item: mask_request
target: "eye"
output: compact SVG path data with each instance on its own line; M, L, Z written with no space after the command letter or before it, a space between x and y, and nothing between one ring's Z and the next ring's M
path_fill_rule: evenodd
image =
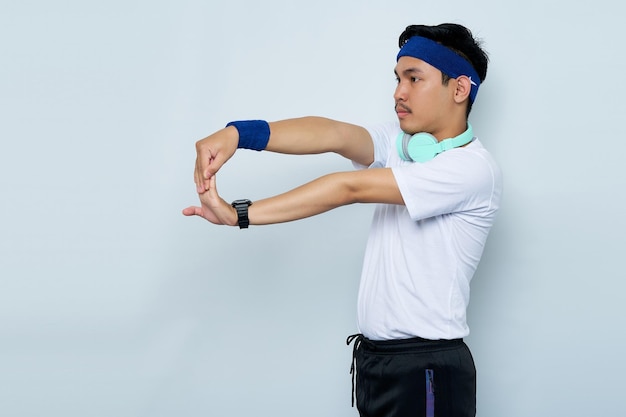
M416 77L411 77L410 79L412 83L414 83L420 80L420 78Z

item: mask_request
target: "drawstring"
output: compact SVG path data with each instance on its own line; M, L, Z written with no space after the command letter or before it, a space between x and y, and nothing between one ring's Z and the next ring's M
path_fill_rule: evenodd
M356 364L356 355L361 343L365 338L362 334L355 334L347 337L346 344L349 345L354 341L353 350L353 355L350 368L350 373L352 377L352 407L354 407L355 391Z

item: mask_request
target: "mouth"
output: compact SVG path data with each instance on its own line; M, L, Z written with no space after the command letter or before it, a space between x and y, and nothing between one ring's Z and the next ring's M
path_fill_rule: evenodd
M400 119L412 113L412 112L409 108L402 104L396 104L395 111Z

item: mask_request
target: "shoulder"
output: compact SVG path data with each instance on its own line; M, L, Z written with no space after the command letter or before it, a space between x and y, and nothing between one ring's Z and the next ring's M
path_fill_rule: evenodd
M501 182L502 173L500 168L493 156L482 144L479 139L476 139L466 147L464 155L467 162L472 168L478 172L482 172L486 176L497 182Z
M449 199L468 200L475 200L477 196L483 196L490 200L494 195L499 195L502 185L501 172L495 160L476 138L472 143L464 147L452 149L444 152L429 161L422 163L403 163L393 168L394 175L405 198L409 194L417 195L422 199L435 195L447 195Z
M401 132L399 122L395 121L391 122L375 123L364 125L362 126L366 129L370 136L374 147L374 162L368 166L369 168L380 167L385 167L389 166L388 162L390 154L390 150L395 149L395 140ZM358 164L354 164L355 167L361 169L366 167Z
M364 125L363 127L367 130L374 141L383 141L394 140L401 131L400 126L398 121L390 121L381 123Z

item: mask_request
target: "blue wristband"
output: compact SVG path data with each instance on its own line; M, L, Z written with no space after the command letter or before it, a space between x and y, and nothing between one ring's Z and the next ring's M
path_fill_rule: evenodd
M265 149L269 141L270 134L270 130L268 122L263 120L249 120L245 121L234 121L227 124L226 127L233 126L239 131L239 137L238 148L241 148L261 151Z

